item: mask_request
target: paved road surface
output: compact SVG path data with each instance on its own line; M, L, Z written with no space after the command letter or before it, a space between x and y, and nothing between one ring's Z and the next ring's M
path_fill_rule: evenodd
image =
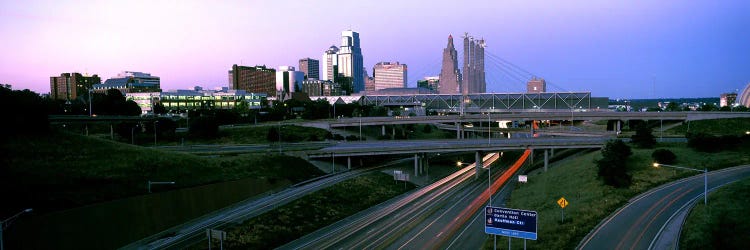
M273 194L257 199L249 199L236 204L229 207L167 230L164 232L140 240L123 247L125 249L175 249L184 248L191 245L196 242L202 240L205 235L205 230L209 228L215 229L220 228L229 223L240 222L259 215L278 207L300 198L308 194L332 185L341 181L355 177L384 166L401 161L401 159L374 167L354 170L338 174L328 176L305 183L301 183L277 193ZM167 232L173 232L176 234L169 237L159 238Z
M605 220L584 238L577 248L582 249L650 249L657 236L663 229L669 218L674 214L679 214L681 208L695 199L703 196L704 190L704 183L703 174L701 174L663 185L633 199L627 204ZM750 165L708 172L708 188L710 189L745 178L750 177Z

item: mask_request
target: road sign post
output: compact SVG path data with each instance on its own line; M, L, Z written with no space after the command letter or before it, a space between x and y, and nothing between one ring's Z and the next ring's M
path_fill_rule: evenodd
M537 239L537 212L533 211L521 210L506 208L488 206L485 210L485 233L490 234L512 237L535 240Z
M558 201L557 199L557 203L561 208L561 223L565 222L564 221L564 208L569 204L567 200L563 197L561 197Z
M211 243L212 239L219 239L220 243L220 249L223 249L223 242L226 238L226 232L224 231L212 229L207 229L206 232L208 238L209 244L209 250L211 249Z

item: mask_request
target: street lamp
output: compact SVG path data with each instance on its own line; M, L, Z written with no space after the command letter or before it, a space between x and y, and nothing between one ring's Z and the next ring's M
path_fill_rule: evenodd
M157 144L157 125L159 121L158 120L153 123L154 127L154 146L158 145Z
M16 218L25 213L29 213L33 211L33 209L31 208L27 208L4 220L0 221L0 250L4 250L3 236L3 232L6 228L10 226L10 222L11 224Z
M152 181L148 181L147 183L147 187L148 193L151 193L151 186L154 185L173 185L176 183L172 181L168 182Z
M670 165L657 163L653 163L653 167L657 168L660 166L675 168L679 169L696 171L705 173L704 174L704 205L707 205L707 170L705 167L704 170L697 169L684 167Z
M488 111L487 115L488 117L488 145L492 144L491 143L491 115Z
M362 118L360 113L359 116L359 141L362 141Z
M92 115L92 103L91 99L93 89L91 88L89 88L88 91L89 107L89 117L93 116Z

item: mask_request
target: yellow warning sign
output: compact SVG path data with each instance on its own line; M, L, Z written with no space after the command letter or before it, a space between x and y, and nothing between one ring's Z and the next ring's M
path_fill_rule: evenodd
M558 201L557 199L557 204L562 208L564 208L569 204L567 200L563 197L561 197Z

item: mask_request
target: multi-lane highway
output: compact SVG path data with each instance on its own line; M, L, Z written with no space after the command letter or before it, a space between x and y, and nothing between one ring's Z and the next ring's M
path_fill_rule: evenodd
M456 235L479 237L471 247L475 248L481 245L486 237L483 231L463 234L463 225L470 223L476 213L481 213L481 207L486 206L489 195L505 184L508 178L515 173L528 155L528 152L513 166L509 168L493 167L498 171L493 174L493 187L488 189L488 178L476 180L472 170L475 166L473 164L441 180L407 195L372 208L303 237L282 247L282 249L320 249L329 248L352 249L419 249L440 247L447 244L454 244L453 240ZM483 158L483 165L490 165L499 158L499 154L491 153Z
M184 248L193 244L198 241L202 240L205 235L205 230L210 228L212 229L221 228L229 223L241 222L259 215L278 207L300 198L308 194L332 185L341 181L355 177L384 166L392 165L403 160L397 160L374 167L354 170L324 177L295 185L278 193L273 194L257 199L244 201L224 209L215 212L167 230L164 232L140 240L123 247L125 249L163 249L167 248L174 249ZM164 235L171 235L165 238Z
M704 190L704 181L703 174L668 183L634 198L626 205L618 210L602 222L582 240L578 247L580 249L652 249L657 238L662 232L665 225L673 215L678 214L682 209L686 209L688 204L703 196ZM750 177L750 165L708 172L708 188L712 189L741 179Z

